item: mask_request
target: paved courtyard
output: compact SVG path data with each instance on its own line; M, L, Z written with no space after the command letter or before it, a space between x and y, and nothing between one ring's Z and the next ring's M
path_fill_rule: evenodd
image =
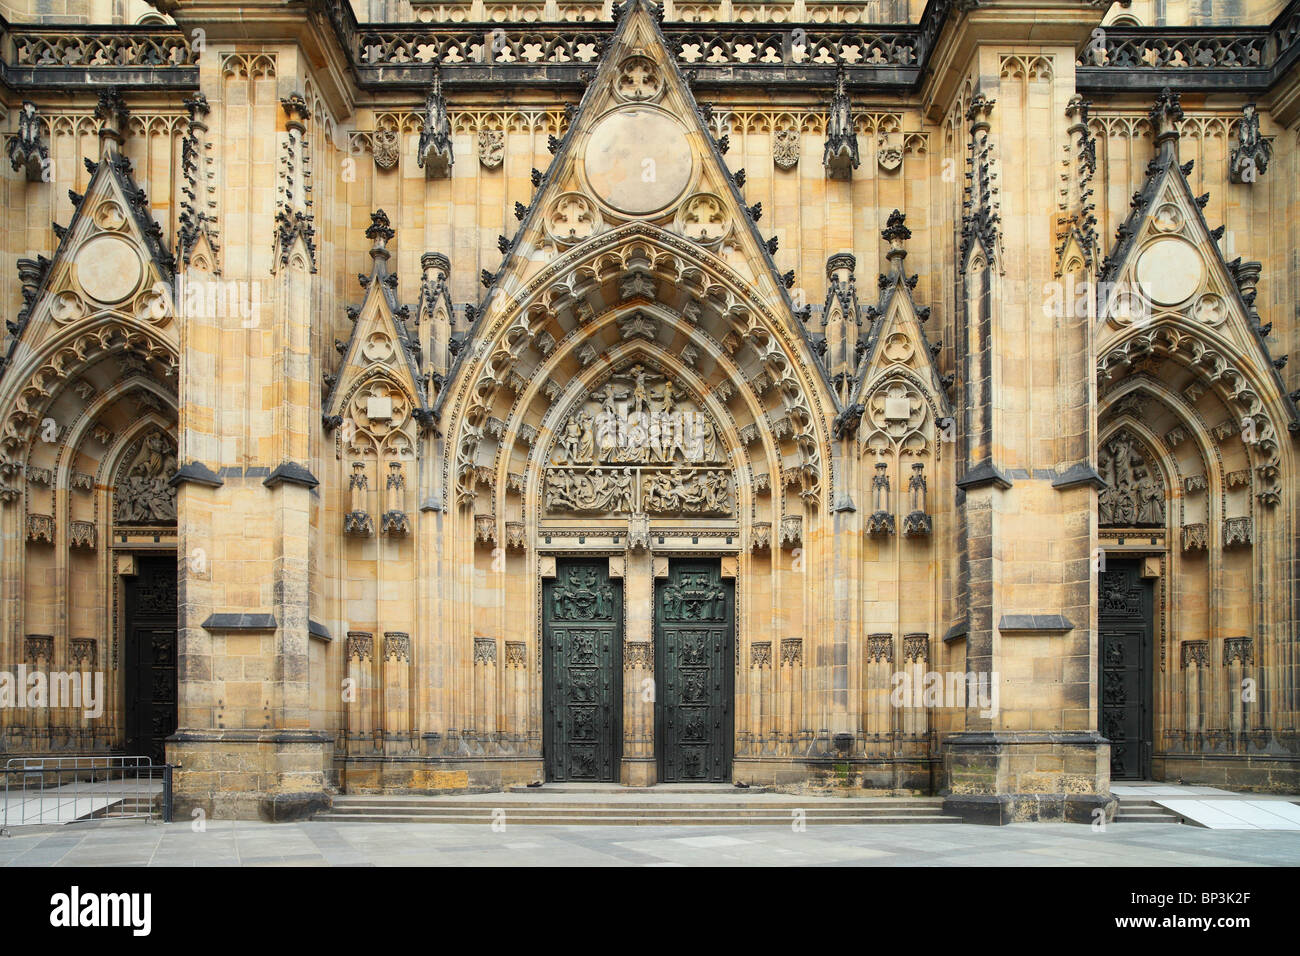
M799 833L787 827L509 826L499 832L486 825L307 822L292 824L215 821L196 833L188 821L165 825L134 821L95 821L55 827L23 828L0 840L0 866L355 866L470 865L509 866L556 865L631 866L720 865L1027 866L1300 866L1300 832L1218 831L1183 825L1112 824L1103 831L1071 824L1020 824L1003 827L902 825L812 826Z

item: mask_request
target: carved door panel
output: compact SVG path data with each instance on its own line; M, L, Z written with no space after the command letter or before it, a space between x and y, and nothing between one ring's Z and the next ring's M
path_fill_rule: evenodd
M556 577L543 582L543 688L544 724L543 747L547 781L617 781L621 751L621 708L622 590L619 582L610 580L607 558L594 559L557 559Z
M655 710L658 778L661 782L727 782L731 774L733 725L734 583L721 577L720 561L682 561L671 561L667 578L655 582L655 642L657 686Z
M165 739L177 730L177 576L176 557L172 556L137 559L137 575L126 579L125 660L125 745L127 755L152 757L157 763L165 760Z
M1152 583L1140 577L1139 562L1132 560L1108 560L1099 582L1099 685L1101 734L1111 742L1111 779L1149 779L1153 746L1152 643Z

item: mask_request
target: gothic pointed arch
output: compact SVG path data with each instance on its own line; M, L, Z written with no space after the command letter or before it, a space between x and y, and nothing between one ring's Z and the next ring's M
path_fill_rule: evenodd
M1151 113L1158 151L1142 189L1134 196L1131 214L1119 228L1116 246L1101 268L1100 324L1097 335L1101 417L1105 419L1111 394L1128 375L1147 372L1172 384L1208 417L1217 442L1236 440L1246 448L1256 479L1255 496L1269 507L1280 501L1280 474L1291 458L1291 438L1300 428L1294 400L1287 395L1267 345L1268 330L1254 306L1259 264L1225 261L1217 244L1223 229L1210 230L1201 212L1207 197L1194 195L1187 178L1192 164L1178 164L1178 122L1183 118L1177 95L1164 91Z
M409 309L396 303L396 277L387 269L390 255L387 244L395 234L384 211L373 212L366 236L372 240L370 274L360 276L366 294L361 307L348 309L353 326L348 341L334 343L343 358L336 371L327 376L323 418L326 429L334 434L334 454L341 467L340 484L345 484L348 497L343 532L364 537L375 533L405 535L412 529L407 491L416 487L414 470L421 453L424 431L430 419L424 378L420 371L420 347L408 323Z
M491 468L501 434L520 416L529 383L545 376L563 381L596 362L618 341L640 338L669 350L678 366L696 368L711 390L724 387L730 397L745 389L756 397L742 417L783 452L770 480L783 482L816 506L829 471L828 424L839 404L786 290L792 277L778 275L772 257L776 242L762 239L755 228L762 209L744 207L738 181L721 160L727 144L717 140L668 51L651 11L639 0L625 8L609 48L563 139L552 143L555 157L547 171L533 176L539 191L529 205L516 207L522 226L513 238L500 240L506 258L498 271L482 275L488 293L435 405L447 442L444 477L450 500L468 503ZM525 412L522 425L536 429L540 412Z

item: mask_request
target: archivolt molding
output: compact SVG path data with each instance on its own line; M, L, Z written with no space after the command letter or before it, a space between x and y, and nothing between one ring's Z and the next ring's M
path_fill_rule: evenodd
M1161 356L1170 358L1191 371L1218 395L1230 412L1237 412L1236 428L1239 432L1247 419L1253 424L1255 441L1247 443L1259 482L1258 499L1265 504L1274 505L1281 499L1280 474L1284 456L1276 423L1284 417L1270 408L1262 396L1272 392L1268 383L1261 384L1249 365L1238 361L1230 344L1207 328L1187 328L1190 323L1180 316L1163 318L1160 325L1129 330L1100 356L1098 362L1099 389L1152 357Z
M704 327L713 326L723 347L708 347L716 362L724 351L734 359L724 367L735 392L746 379L741 369L748 366L780 395L785 414L800 423L799 441L818 482L828 443L827 402L833 403L822 372L810 363L811 351L767 305L748 293L746 279L695 244L645 223L632 223L596 237L564 253L513 294L498 289L472 333L473 347L460 355L453 377L460 379L456 389L439 397L452 400L447 434L456 436L444 465L444 482L450 488L453 459L462 503L469 500L464 478L476 465L483 424L491 416L500 388L511 388L518 397L529 377L538 378L543 365L555 369L563 357L576 356L580 366L595 359L593 336L624 315L623 305L605 307L603 300L619 299L626 306L675 313L674 325L695 340ZM520 361L530 346L545 357L530 372L520 368ZM676 301L658 302L657 285L671 292ZM548 324L558 325L564 347L560 349ZM609 318L597 324L594 299ZM820 377L823 391L814 384Z
M155 328L147 323L115 313L105 313L88 323L80 323L47 342L41 350L13 368L6 377L6 394L0 394L0 408L5 409L0 434L0 445L11 453L29 443L48 406L76 376L96 362L110 355L129 353L143 360L155 360L162 368L162 377L173 380L177 370L178 355L174 345Z
M611 349L608 361L589 372L581 370L570 379L557 399L550 404L537 428L540 438L530 444L521 488L524 522L534 528L545 512L543 497L545 471L564 423L583 403L591 392L600 388L612 378L639 364L673 376L673 384L687 397L697 403L718 427L723 463L715 467L729 469L734 476L737 515L756 516L755 465L740 434L740 428L725 403L720 401L701 376L680 366L669 353L657 345L635 341ZM500 448L507 453L519 436L517 415ZM764 444L769 466L776 472L779 458L772 444ZM508 479L497 483L499 509L510 486ZM499 476L506 463L499 453L495 465Z
M459 503L473 501L478 484L490 487L497 496L499 508L506 490L520 491L526 504L537 501L540 491L539 476L559 425L583 398L617 370L640 361L675 375L680 386L720 424L726 448L731 449L739 485L755 486L754 467L741 434L742 429L727 404L729 396L738 395L762 438L769 485L782 476L779 440L771 433L771 422L753 391L742 385L743 373L707 333L678 324L674 331L687 331L691 342L705 348L717 362L723 377L710 388L703 375L686 366L662 344L637 337L601 349L602 361L590 369L579 358L576 371L566 373L579 351L601 338L601 330L614 328L631 310L658 317L665 315L661 306L616 309L565 337L536 368L503 417L486 416L479 425L471 422L457 452L456 491ZM529 447L523 475L510 475L511 451L522 441ZM528 410L540 402L544 409L536 425L525 422ZM490 467L479 453L480 442L495 444ZM741 513L752 511L741 494ZM738 480L741 469L749 473L748 481Z

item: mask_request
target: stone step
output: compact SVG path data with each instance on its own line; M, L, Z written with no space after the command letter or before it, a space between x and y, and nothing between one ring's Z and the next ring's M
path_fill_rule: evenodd
M1135 800L1121 799L1113 822L1120 823L1144 823L1177 824L1182 823L1182 818L1173 812L1149 799L1141 799Z
M350 822L491 823L504 811L506 824L575 826L580 825L790 825L798 820L817 824L840 823L961 823L960 817L946 815L941 812L942 797L913 797L841 799L776 795L741 800L730 794L693 795L677 793L670 796L660 790L661 800L652 800L640 795L602 793L598 795L556 794L486 794L473 797L415 795L342 795L335 798L333 808L315 815L316 819Z
M902 806L858 808L851 807L839 808L791 805L748 807L705 807L699 806L665 807L555 806L488 804L467 806L425 807L398 806L370 803L337 805L328 812L336 816L360 814L371 815L420 815L435 816L480 813L488 815L498 811L514 814L566 816L576 813L595 816L622 816L633 815L660 818L719 815L742 816L784 814L788 816L797 810L822 816L930 816L938 814L939 810L929 807L908 807Z
M333 810L373 810L379 812L417 813L456 810L489 812L497 808L512 811L567 812L577 809L605 812L679 813L684 812L750 812L754 811L785 812L797 809L830 813L854 813L909 812L936 813L940 811L942 800L924 803L902 799L819 801L788 800L784 801L758 800L752 802L691 800L670 803L638 800L579 801L575 800L468 800L452 798L368 797L358 795L334 797Z
M592 814L576 810L563 814L508 813L505 818L506 825L591 826L599 825L642 826L791 825L796 820L789 812L742 815L731 813L710 813L702 815L654 816L624 813ZM480 824L490 824L496 821L490 813L415 814L411 813L383 814L326 811L315 815L314 819L334 822ZM802 819L803 823L815 825L870 824L961 824L961 818L939 814L895 815L833 815L809 812Z

